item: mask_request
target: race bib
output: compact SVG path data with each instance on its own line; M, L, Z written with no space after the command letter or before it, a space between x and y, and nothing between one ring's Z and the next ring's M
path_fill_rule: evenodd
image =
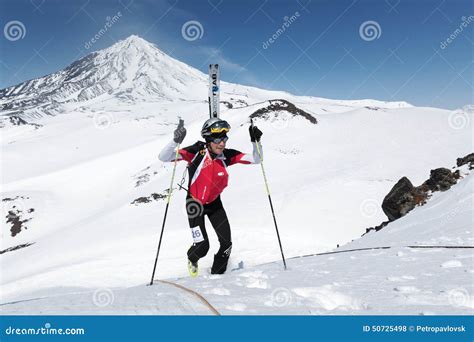
M203 241L204 241L204 239L203 235L199 226L197 227L191 228L193 239L194 242L197 243Z

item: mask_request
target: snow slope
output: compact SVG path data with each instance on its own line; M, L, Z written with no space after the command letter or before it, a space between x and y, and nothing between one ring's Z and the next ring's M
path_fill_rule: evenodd
M34 125L13 125L8 119L0 129L1 161L1 197L13 200L2 202L2 217L8 218L12 210L22 211L23 228L13 236L11 224L2 219L0 250L31 243L28 247L0 254L2 303L30 298L38 291L48 295L76 288L87 297L89 292L99 288L113 288L115 294L126 302L129 290L114 290L138 286L137 291L149 280L165 206L164 199L138 205L131 204L135 199L155 193L164 194L169 185L172 165L159 162L156 155L171 138L179 116L184 118L188 132L184 144L191 144L199 139L199 131L208 110L205 75L194 69L160 54L140 38L130 37L127 42L96 53L99 57L114 52L109 61L121 61L120 68L113 69L106 63L95 72L104 76L118 91L73 100L56 84L51 83L52 90L62 101L57 115L35 115L26 103L22 108L25 120ZM285 99L316 118L317 124L282 110L254 120L264 133L265 165L286 257L329 251L358 237L368 228L386 219L380 207L383 198L399 178L406 175L416 186L427 178L431 168L452 166L457 158L472 152L472 119L460 128L453 125L453 113L446 110L414 107L402 102L384 102L372 100L344 101L295 96L284 92L270 91L222 82L222 100L232 104L233 108L222 107L222 115L232 126L228 147L250 152L248 129L249 115L269 105L268 99ZM235 165L230 170L230 183L222 197L232 228L233 242L232 269L244 260L246 268L279 259L280 255L261 173L260 166ZM186 276L186 251L192 241L184 209L185 192L177 190L172 197L157 273L160 280ZM146 68L146 74L167 77L162 83L183 81L177 91L144 93L143 77L136 77L139 68ZM200 263L204 270L211 265L212 255L218 248L216 236L211 232L211 251ZM459 243L469 244L468 236L457 231L449 235ZM459 227L471 225L466 215L455 220ZM180 162L177 169L177 184L186 166ZM14 110L3 110L0 118L7 119ZM205 312L194 307L175 312ZM88 71L74 77L97 77ZM3 95L0 102L20 101ZM270 273L279 266L256 270ZM134 89L126 96L122 96L121 89ZM31 93L18 91L16 95L28 97ZM437 230L432 230L430 238L435 242ZM79 90L87 92L89 82Z
M194 279L189 278L171 279L175 282L204 296L211 306L220 314L359 314L367 315L388 314L472 314L474 306L474 286L473 249L435 248L443 245L458 246L460 233L468 238L462 242L473 245L472 224L468 228L463 224L472 220L474 178L470 174L447 193L438 193L426 206L417 208L411 213L380 231L371 233L330 254L288 259L288 270L284 271L280 261L237 270L221 275L202 275ZM2 305L2 312L8 314L214 314L196 295L156 281L154 286L143 285L127 288L99 288L94 290L76 289L52 289L31 294L28 300ZM433 221L449 223L437 241L433 241ZM405 247L430 244L433 248L411 248ZM379 247L374 249L345 251L351 248Z

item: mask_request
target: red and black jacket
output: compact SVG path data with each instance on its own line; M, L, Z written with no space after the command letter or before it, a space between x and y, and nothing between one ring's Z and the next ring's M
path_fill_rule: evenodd
M178 160L184 160L188 162L188 170L189 176L188 191L189 195L203 204L207 204L213 202L222 192L228 186L228 178L227 167L238 163L245 164L255 164L260 163L261 150L259 155L256 148L256 143L253 143L254 149L253 154L246 154L234 149L224 149L223 153L219 155L213 154L206 146L205 142L199 141L192 145L178 150ZM163 161L175 161L177 143L173 142L166 146L160 154L159 159ZM261 145L259 142L259 148L261 149Z

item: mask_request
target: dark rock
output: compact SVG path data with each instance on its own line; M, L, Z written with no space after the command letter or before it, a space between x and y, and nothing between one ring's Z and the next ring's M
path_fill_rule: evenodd
M14 201L18 199L29 199L29 197L19 196L15 196L17 197L11 198L7 197L2 199L2 202L5 202Z
M0 251L0 254L2 254L13 251L30 246L31 245L35 243L26 243L24 244L23 244L11 247L8 248Z
M389 219L389 221L393 221L403 216L409 211L415 207L412 194L414 187L410 181L406 176L400 179L385 197L382 203L382 209Z
M241 99L239 99L234 102L242 107L246 107L249 106L247 102Z
M167 197L167 195L155 193L152 193L150 196L146 197L140 197L134 200L131 204L136 205L144 203L148 203L154 200L156 201L160 199L163 199Z
M30 198L27 196L17 196L12 198L8 197L2 198L2 202L13 202L8 206L9 208L7 210L7 204L4 209L7 213L5 223L11 225L10 231L12 237L14 237L24 230L29 229L24 223L31 221L33 217L25 218L26 214L31 214L36 210L33 208L23 209L24 203L20 205L15 201L20 200L27 200Z
M375 227L367 228L364 235L371 231L377 231L383 228L392 221L396 220L405 215L410 211L417 206L424 205L433 192L438 191L446 191L462 177L459 169L452 173L449 169L443 168L438 168L430 171L430 178L418 187L414 187L408 178L404 177L399 180L385 197L382 203L382 208L389 220L382 223ZM474 154L470 154L463 158L458 158L457 162L458 166L473 162Z
M37 129L42 126L42 125L34 123L30 123L18 116L12 115L9 118L11 124L16 126L27 125L33 126Z
M160 194L154 193L152 193L151 196L151 198L155 199L153 200L163 199L167 197L167 195Z
M389 222L390 221L385 221L383 222L379 225L374 227L375 231L378 231L385 227Z
M457 183L457 179L455 175L449 169L443 168L439 168L437 169L431 170L430 174L430 178L424 183L431 191L445 191L449 189L453 185Z
M16 116L10 116L10 121L13 125L17 125L17 126L21 125L25 125L29 123L28 122L21 118Z
M144 203L149 203L151 200L147 197L140 197L136 199L130 203L135 205L139 204Z
M22 220L21 216L20 216L22 212L18 210L12 211L14 210L9 210L8 213L6 222L11 224L11 230L10 228L11 236L14 237L18 234L24 229L29 229L23 224L29 221L31 220L29 219Z
M135 187L138 187L143 184L149 182L150 178L150 175L148 174L145 174L138 176L136 179Z
M469 163L469 168L470 170L474 169L474 153L471 153L461 158L457 158L457 166L459 167L468 163Z
M294 116L301 116L305 118L314 124L317 124L317 119L310 114L301 109L297 107L292 103L288 101L281 99L277 99L275 100L269 100L270 105L266 107L259 109L250 115L250 118L263 118L267 119L269 115L268 114L272 112L279 111L286 111L290 113Z
M377 111L381 109L378 107L365 106L366 109Z
M223 103L228 109L232 109L233 108L233 104L227 101L220 101L220 103Z
M385 221L383 222L379 225L374 227L366 228L366 232L361 236L363 236L371 231L378 231L385 227L390 221Z

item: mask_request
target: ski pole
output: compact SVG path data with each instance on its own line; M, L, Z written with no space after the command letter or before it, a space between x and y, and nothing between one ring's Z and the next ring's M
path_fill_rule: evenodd
M259 155L260 159L260 163L267 193L271 210L275 227L278 240L285 271L287 268L286 263L283 251L283 249L280 237L276 219L272 202L268 183L264 167L263 160L259 145L259 144L258 140L256 143L257 151ZM253 121L251 118L251 125L253 131Z
M166 206L160 235L157 249L156 258L155 258L153 270L151 280L149 285L153 285L154 277L157 265L161 244L167 216L167 214L170 202L172 193L175 174L177 163L178 156L179 152L180 144L178 144L176 151L175 157L172 174L170 186L168 193ZM180 119L180 125L183 120Z

